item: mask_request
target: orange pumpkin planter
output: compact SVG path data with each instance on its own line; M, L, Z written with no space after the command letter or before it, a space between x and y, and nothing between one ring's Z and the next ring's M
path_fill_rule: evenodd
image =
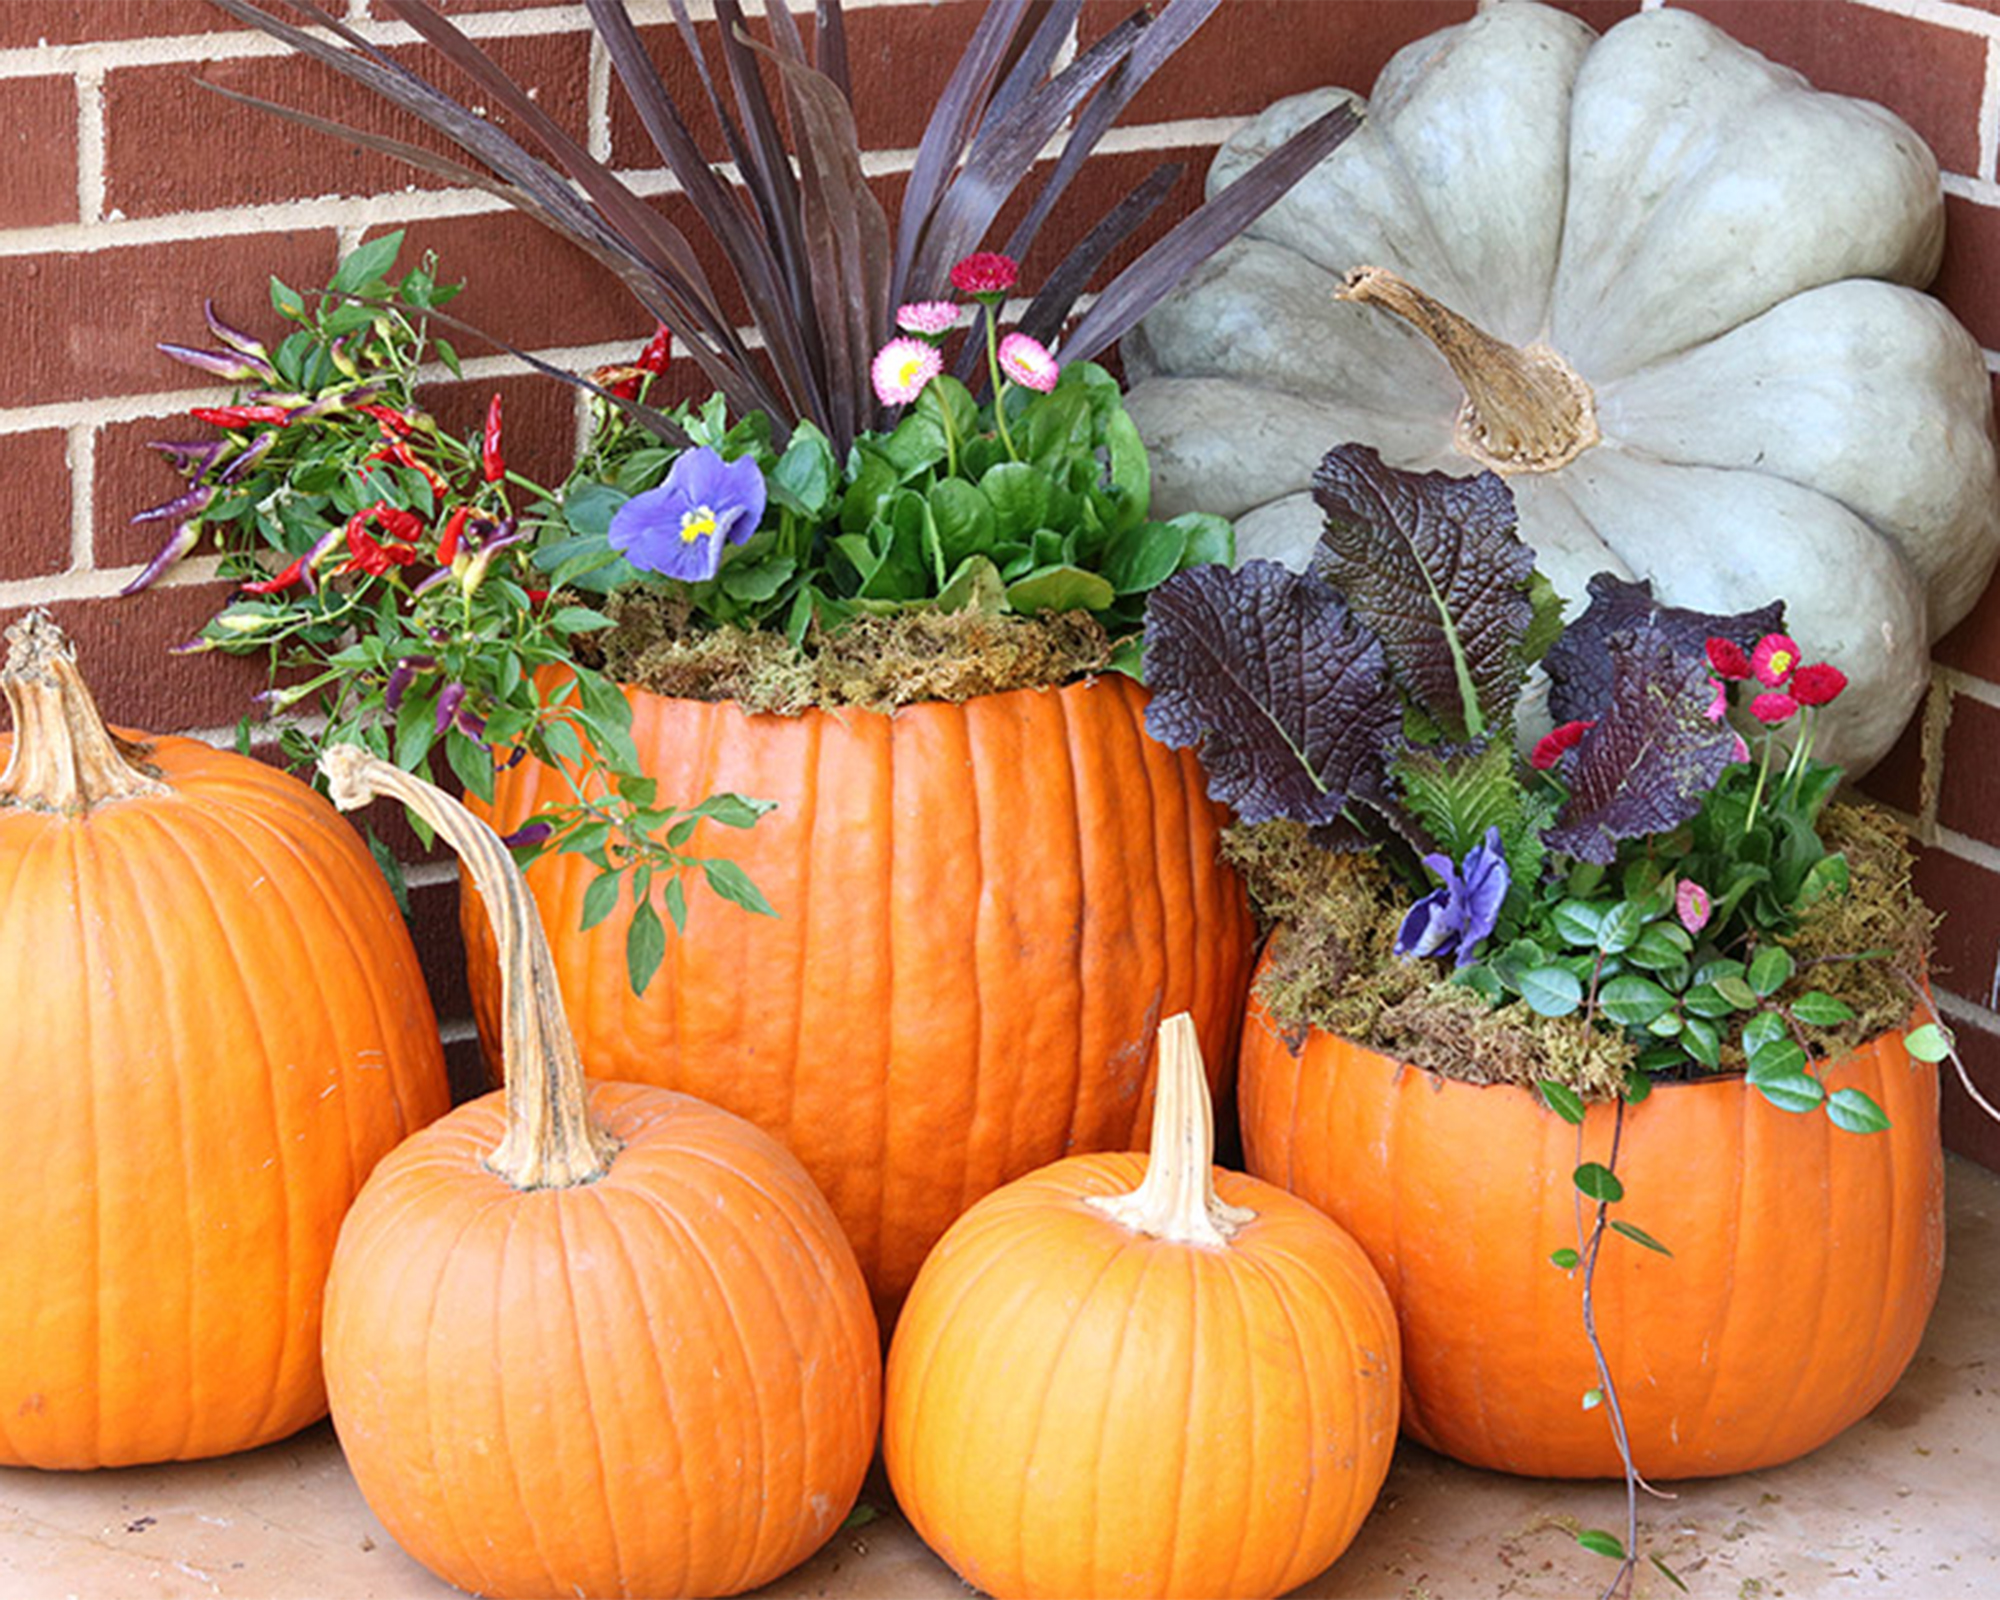
M1211 1167L1213 1128L1194 1027L1181 1015L1162 1028L1160 1087L1150 1155L1081 1155L1048 1167L981 1200L946 1234L915 1283L892 1343L884 1421L884 1456L899 1504L921 1536L969 1582L998 1597L1275 1596L1313 1577L1348 1547L1388 1472L1397 1427L1398 1360L1393 1308L1360 1248L1320 1212L1266 1183Z
M403 922L361 839L302 783L268 766L182 738L139 743L106 730L60 631L38 613L7 630L12 652L1 678L15 718L0 789L0 962L13 996L0 1010L0 1111L17 1157L0 1167L0 1464L82 1468L201 1457L256 1447L302 1428L327 1410L319 1359L321 1289L342 1216L376 1160L447 1106L444 1064L432 1011Z
M913 706L890 715L842 709L789 718L633 692L633 736L662 796L689 802L722 789L779 803L746 834L705 825L689 848L739 860L779 914L750 917L710 898L697 905L643 999L630 993L619 917L579 934L584 892L595 870L577 856L549 856L528 872L582 1051L596 1073L685 1090L749 1118L796 1152L842 1219L886 1318L900 1301L930 1246L974 1199L1070 1152L1128 1148L1142 1122L1156 1026L1164 1015L1192 1011L1210 1062L1232 1061L1253 935L1240 882L1216 857L1218 819L1192 755L1155 744L1143 731L1144 690L1116 673L1088 683ZM506 833L565 790L554 773L525 761L499 776L491 820ZM475 1002L490 1060L497 1038L493 947L475 898L462 907Z
M1728 1474L1779 1464L1814 1449L1866 1414L1893 1386L1913 1356L1938 1290L1944 1248L1936 1070L1911 1061L1893 1032L1824 1068L1826 1088L1860 1087L1891 1119L1888 1131L1859 1136L1773 1106L1736 1077L1661 1086L1627 1113L1616 1169L1630 1199L1616 1211L1673 1250L1671 1259L1612 1236L1596 1270L1596 1316L1641 1473L1655 1480ZM1248 1166L1324 1208L1365 1246L1398 1308L1405 1351L1404 1427L1415 1439L1469 1464L1539 1477L1618 1477L1622 1468L1603 1409L1584 1411L1579 1398L1599 1381L1580 1321L1581 1274L1558 1271L1548 1254L1579 1239L1573 1168L1606 1158L1613 1108L1593 1105L1579 1134L1523 1088L1452 1082L1315 1030L1296 1052L1255 1002L1244 1035L1239 1091Z
M830 1211L794 1158L746 1121L679 1094L625 1083L586 1084L527 888L497 836L432 787L347 745L323 762L343 807L386 793L411 804L457 849L498 916L507 1090L458 1108L384 1160L343 1227L327 1291L325 1361L336 1429L366 1501L409 1554L457 1586L489 1596L719 1596L759 1586L799 1563L837 1530L855 1498L875 1445L880 1399L879 1337L860 1270Z

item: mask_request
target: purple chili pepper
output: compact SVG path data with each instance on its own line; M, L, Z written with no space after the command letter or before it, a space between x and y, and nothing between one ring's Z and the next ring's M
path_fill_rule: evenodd
M171 358L230 382L240 382L252 379L271 380L276 377L275 371L267 362L243 355L214 352L160 341L155 347Z
M398 661L392 671L386 687L384 701L386 709L393 712L399 709L402 699L419 671L432 669L436 664L435 658L427 656L406 656Z
M214 497L215 487L199 483L172 500L134 514L129 520L133 525L173 518L190 518L207 506Z
M541 844L549 838L553 831L553 825L544 821L533 821L502 837L501 842L511 848Z
M192 519L178 525L171 536L142 571L120 591L121 596L129 596L148 587L192 548L199 537L200 524ZM207 648L207 641L195 641L203 648Z
M175 470L189 477L198 476L212 467L224 450L225 440L197 441L150 441L148 447L164 455Z
M277 432L265 432L229 463L219 475L219 482L223 484L234 483L272 448L278 437Z
M263 360L269 353L264 344L253 336L224 323L216 314L213 299L204 302L204 313L207 324L213 334L225 344L247 356Z
M459 709L467 694L464 684L454 682L445 686L441 692L436 707L435 732L440 736L444 735L457 719Z

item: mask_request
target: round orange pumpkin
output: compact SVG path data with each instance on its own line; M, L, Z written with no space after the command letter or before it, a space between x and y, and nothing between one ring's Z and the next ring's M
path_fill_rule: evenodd
M722 789L778 803L747 833L704 824L688 848L739 861L779 914L751 917L711 897L700 898L643 998L630 992L620 915L580 934L584 893L596 870L578 856L546 856L528 871L579 1041L594 1073L692 1092L754 1121L797 1153L842 1220L887 1321L931 1246L964 1207L1002 1183L1075 1151L1129 1148L1142 1124L1155 1030L1163 1016L1192 1011L1211 1062L1233 1061L1253 934L1240 882L1216 857L1219 819L1191 753L1161 747L1143 731L1145 691L1120 674L1087 683L912 706L891 714L815 710L795 719L632 691L634 741L663 798L688 803ZM561 776L525 760L499 775L490 817L504 834L570 792ZM498 1024L492 944L474 896L462 909L477 1017L491 1059Z
M335 1427L363 1496L404 1550L450 1582L486 1596L721 1596L760 1586L802 1561L842 1524L873 1453L880 1408L880 1341L863 1278L833 1215L795 1159L748 1122L679 1093L622 1083L586 1084L527 887L494 833L432 787L346 745L325 760L337 802L350 807L380 792L406 801L458 850L498 918L507 1089L457 1109L392 1153L365 1187L342 1231L327 1289L325 1356Z
M1865 1090L1891 1118L1889 1130L1862 1136L1774 1106L1736 1077L1663 1085L1627 1111L1616 1165L1627 1198L1613 1210L1672 1250L1671 1258L1607 1235L1595 1279L1596 1318L1641 1474L1655 1480L1730 1474L1780 1464L1817 1447L1866 1414L1893 1386L1913 1356L1938 1290L1944 1250L1937 1072L1910 1060L1894 1032L1823 1068L1824 1084ZM1622 1469L1606 1412L1579 1403L1600 1381L1581 1323L1581 1273L1557 1270L1549 1253L1579 1243L1575 1166L1608 1158L1613 1107L1593 1105L1579 1134L1522 1087L1452 1082L1318 1030L1290 1041L1254 1001L1244 1035L1239 1095L1248 1166L1325 1209L1365 1246L1398 1309L1405 1353L1404 1429L1420 1442L1472 1465L1540 1477L1617 1477Z
M1010 1184L979 1202L948 1231L916 1281L891 1344L883 1445L893 1490L914 1527L967 1581L997 1597L1273 1597L1311 1578L1345 1550L1373 1503L1388 1470L1397 1427L1398 1353L1393 1308L1361 1249L1321 1213L1269 1184L1213 1168L1209 1103L1194 1030L1184 1015L1165 1024L1151 1155L1078 1155Z
M448 1104L439 1033L404 924L361 839L303 784L269 766L186 739L112 735L104 726L61 632L39 612L7 630L12 652L0 677L15 718L0 790L0 965L13 998L0 1007L0 1112L17 1156L0 1167L0 1464L84 1468L202 1457L256 1447L302 1428L327 1410L319 1360L320 1294L341 1217L375 1161Z

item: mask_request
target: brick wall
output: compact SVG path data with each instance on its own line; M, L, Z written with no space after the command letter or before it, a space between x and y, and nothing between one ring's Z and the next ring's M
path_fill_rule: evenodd
M178 481L142 447L188 407L222 398L152 349L155 339L202 343L201 299L213 295L226 317L268 331L266 277L320 284L343 248L394 226L472 285L455 310L555 362L586 368L625 354L647 327L627 297L588 261L488 200L269 121L196 88L196 77L388 130L387 113L198 0L4 0L0 19L0 302L8 306L9 386L0 396L0 621L42 602L78 637L106 708L133 725L227 739L261 677L253 663L168 654L220 600L212 559L192 559L151 592L113 599L150 553L156 533L127 523ZM1882 100L1928 138L1944 166L1952 238L1938 292L2000 358L2000 0L1687 0L1693 8L1826 88ZM1991 1093L2000 1093L2000 596L1940 645L1928 710L1868 788L1926 829L1921 885L1944 914L1941 995ZM1365 88L1396 47L1473 12L1473 0L1227 0L1226 8L1140 97L1051 237L1057 245L1165 151L1191 158L1171 215L1192 202L1207 155L1239 120L1277 96L1331 81ZM650 166L647 147L591 38L583 6L514 0L453 0L446 8L600 156L629 171ZM852 58L873 165L890 195L906 170L929 97L977 15L976 0L849 0ZM493 387L506 391L510 440L554 476L575 438L575 403L557 384L519 375L505 358L472 358L463 384L439 384L433 409L469 424ZM462 1083L474 1075L448 864L428 860L413 872L415 917ZM413 64L423 56L406 30L371 17L368 0L346 0L347 18ZM2000 1132L1952 1106L1952 1140L2000 1166ZM1638 8L1640 0L1574 0L1568 7L1602 29ZM1129 9L1129 0L1089 0L1083 28L1091 37ZM668 32L664 0L633 0L650 32Z

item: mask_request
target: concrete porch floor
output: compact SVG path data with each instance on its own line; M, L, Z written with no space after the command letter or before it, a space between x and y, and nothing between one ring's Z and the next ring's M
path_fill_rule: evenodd
M1887 1600L2000 1600L2000 1178L1955 1158L1947 1162L1948 1256L1942 1296L1922 1347L1904 1381L1872 1415L1816 1454L1779 1470L1682 1486L1675 1501L1642 1504L1647 1548L1668 1561L1699 1600L1869 1596ZM434 1600L457 1593L402 1556L361 1501L325 1423L249 1455L194 1464L77 1475L0 1471L0 1600L195 1600ZM1623 1527L1622 1490L1515 1479L1467 1469L1407 1443L1400 1450L1378 1507L1340 1563L1296 1594L1316 1600L1565 1600L1596 1595L1610 1567L1573 1544L1575 1526ZM863 1494L881 1517L837 1536L814 1560L759 1593L771 1600L911 1600L971 1593L896 1517L878 1472ZM1639 1594L1659 1600L1678 1593L1654 1571L1643 1569Z

